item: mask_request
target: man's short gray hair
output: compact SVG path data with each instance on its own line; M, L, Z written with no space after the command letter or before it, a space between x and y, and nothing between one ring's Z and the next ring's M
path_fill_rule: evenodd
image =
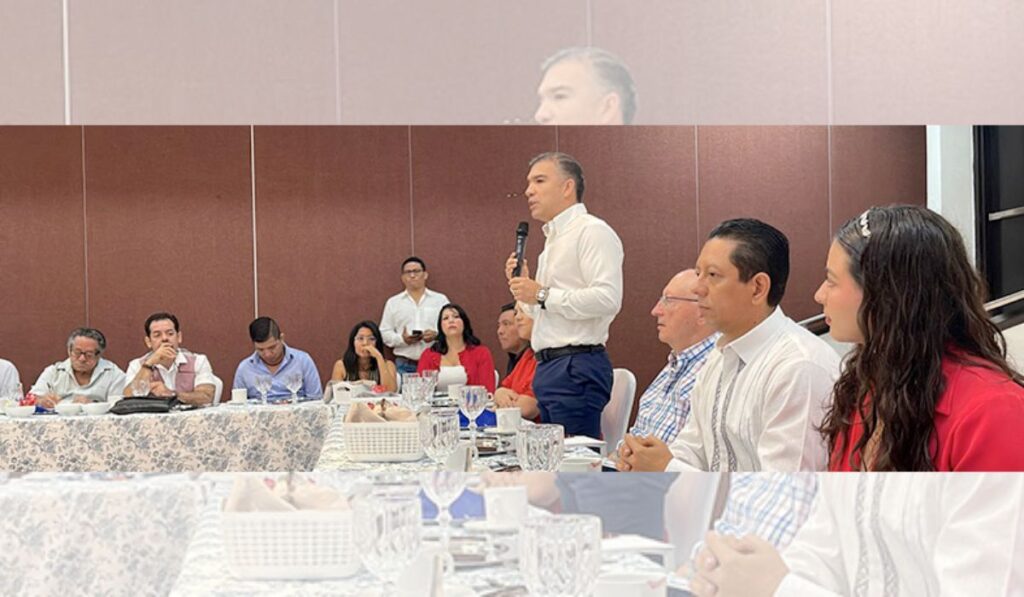
M81 327L73 330L70 334L67 341L67 348L70 352L76 338L82 337L91 339L97 342L100 354L106 349L106 339L102 332L93 328Z
M620 97L623 124L632 124L637 108L637 94L632 76L628 68L622 60L614 54L603 49L592 47L569 47L561 50L548 58L542 65L542 73L546 74L551 67L566 60L572 59L581 61L591 65L601 84L608 90L616 93Z
M559 169L567 178L571 178L574 182L576 198L577 202L582 202L585 189L585 181L582 168L578 161L570 155L562 152L551 151L540 154L531 159L528 165L529 170L536 164L543 161L553 161Z

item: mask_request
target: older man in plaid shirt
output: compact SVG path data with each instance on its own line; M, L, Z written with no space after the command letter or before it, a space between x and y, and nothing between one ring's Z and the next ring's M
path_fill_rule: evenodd
M701 318L693 290L698 278L693 269L677 273L669 282L651 312L657 320L659 340L671 348L667 364L641 397L637 418L629 433L639 437L654 436L668 444L674 440L688 418L690 410L690 396L697 374L711 353L718 336ZM620 443L619 454L628 449Z

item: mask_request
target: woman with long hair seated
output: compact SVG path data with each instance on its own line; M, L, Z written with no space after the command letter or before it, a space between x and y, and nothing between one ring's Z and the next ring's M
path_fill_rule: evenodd
M350 332L346 350L342 358L335 363L331 379L333 381L369 381L382 386L386 391L393 392L397 391L397 376L395 364L383 356L384 346L379 328L375 322L367 320L357 323Z
M500 408L519 407L523 418L539 421L540 412L532 386L537 363L532 348L528 345L519 358L512 372L502 382L494 394L495 405ZM533 319L522 308L517 302L515 309L515 326L519 337L529 343L532 337Z
M856 343L836 384L821 430L830 448L830 470L911 471L1024 471L1024 379L1007 363L1005 340L984 309L985 285L970 263L960 234L940 215L919 206L874 207L846 223L835 238L828 253L826 279L814 297L822 305L832 337L839 341Z
M439 314L437 328L439 332L438 337L434 344L422 354L417 367L418 372L433 370L439 370L438 380L447 384L461 383L486 387L488 392L493 393L495 389L495 371L492 355L474 334L471 323L465 310L457 304L449 303L442 307ZM496 421L495 412L486 410L477 419L478 426L493 426ZM464 418L460 412L460 420Z

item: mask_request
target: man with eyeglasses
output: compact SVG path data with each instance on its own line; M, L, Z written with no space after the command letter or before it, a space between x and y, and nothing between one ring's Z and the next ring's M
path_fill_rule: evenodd
M694 290L697 283L697 274L692 268L676 274L669 282L650 313L657 320L658 339L671 348L667 363L641 397L636 420L630 431L631 437L656 437L667 445L673 442L690 415L690 398L698 373L710 355L719 335L712 330L701 316ZM618 456L625 457L633 455L626 443L618 447ZM628 470L628 465L617 459L620 470Z
M437 338L436 325L441 308L450 302L446 295L428 289L426 285L429 275L424 261L418 257L410 256L401 264L402 280L405 290L389 298L383 311L380 327L382 339L395 352L397 373L416 373L420 356Z
M125 374L115 363L100 357L106 348L106 337L97 329L83 327L72 330L67 341L68 358L46 367L32 387L30 392L38 397L37 404L51 410L58 402L71 402L78 403L101 402L118 399L125 384Z

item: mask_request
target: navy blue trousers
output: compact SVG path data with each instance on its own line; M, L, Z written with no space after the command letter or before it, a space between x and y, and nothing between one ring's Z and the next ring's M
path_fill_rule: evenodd
M533 387L543 422L561 424L565 429L566 435L584 435L596 438L601 438L601 415L605 405L609 402L613 378L611 364L605 352L566 355L547 362L538 363L533 382Z

